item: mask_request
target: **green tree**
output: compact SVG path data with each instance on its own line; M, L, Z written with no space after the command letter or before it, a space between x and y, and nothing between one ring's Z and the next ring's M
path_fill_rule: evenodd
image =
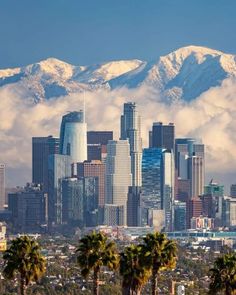
M214 263L214 265L212 269L210 269L210 277L211 281L209 287L209 294L214 294L220 291L224 291L226 295L235 295L236 293L236 255L231 253L232 254L226 254L222 256L217 258Z
M93 292L95 295L99 294L99 275L101 267L105 266L111 269L111 270L116 269L119 263L119 257L117 253L116 246L114 242L108 240L107 236L100 232L96 233L95 231L90 234L85 236L80 240L79 245L77 250L78 254L77 260L79 265L81 268L81 272L82 276L87 277L92 270L93 272Z
M176 243L172 240L167 239L166 235L162 233L156 232L145 235L147 236L143 238L144 243L145 255L147 259L147 263L150 268L152 272L151 278L152 290L152 295L158 294L157 289L157 280L158 276L161 271L174 268L176 264L176 258L177 250Z
M141 291L143 287L147 282L150 276L150 271L145 263L145 255L143 249L143 245L132 245L125 248L124 252L120 253L120 273L123 278L122 285L123 295L137 295L141 294Z
M28 285L31 281L37 282L42 275L44 274L46 269L45 264L45 260L40 251L41 249L38 243L33 239L31 239L27 236L23 236L13 240L9 249L4 252L3 259L5 260L3 274L6 279L13 279L18 272L19 276L20 294L23 295L25 294L25 290Z

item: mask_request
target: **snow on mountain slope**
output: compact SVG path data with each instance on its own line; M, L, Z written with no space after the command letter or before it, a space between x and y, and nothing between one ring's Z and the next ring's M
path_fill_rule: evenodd
M32 96L35 102L54 97L63 96L71 93L84 91L92 91L99 88L114 89L125 86L129 88L135 88L141 86L150 86L159 91L163 98L170 101L174 100L183 99L188 101L194 99L210 88L221 84L223 80L229 77L236 77L236 59L235 55L226 54L220 51L198 46L188 46L179 49L165 56L161 56L155 62L148 62L137 60L127 60L115 61L89 66L76 66L66 63L54 58L49 58L45 60L25 67L13 69L0 70L0 86L10 84L14 87L21 87L25 92L25 97Z
M221 84L224 79L228 77L236 77L236 57L233 55L227 54L207 48L194 46L189 46L187 47L181 48L165 56L160 57L156 62L148 63L139 71L134 71L112 80L110 84L112 88L120 87L125 85L128 87L137 87L143 85L151 86L159 90L166 99L174 100L179 99L190 100L195 98L210 88Z
M12 69L0 70L0 78L4 78L15 75L15 74L19 74L20 70L20 68L14 68L16 69Z
M89 83L102 83L106 82L123 74L131 71L135 69L140 66L143 62L139 60L123 60L119 61L114 61L98 65L89 66L83 71L72 77L80 82L88 84Z
M23 72L29 75L37 75L42 76L44 75L49 78L49 77L53 77L58 78L64 80L70 79L72 76L76 67L67 63L66 63L54 58L49 58L47 59L42 61L25 67L24 69L23 67Z

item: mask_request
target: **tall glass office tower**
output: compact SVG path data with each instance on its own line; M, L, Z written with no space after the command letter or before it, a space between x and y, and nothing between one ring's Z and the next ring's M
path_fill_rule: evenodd
M71 160L69 156L65 155L55 154L53 154L48 156L48 175L49 177L48 182L49 186L48 195L48 204L49 222L50 224L54 223L59 224L61 224L62 220L62 202L61 181L66 177L70 177L71 175Z
M62 117L61 127L60 132L60 154L69 155L71 158L72 162L82 162L87 160L87 125L85 122L84 113L81 109L79 112L74 111L67 114Z
M142 155L142 150L141 127L141 118L137 110L135 103L129 102L124 104L124 109L123 114L121 117L121 131L120 140L124 140L128 139L130 146L131 165L132 181L132 186L140 187L142 184L142 171L141 167Z
M174 194L175 176L174 157L173 150L163 150L162 153L162 187L161 191L162 199L162 207L165 211L165 230L168 231L172 231L174 228L174 205L173 207L174 201Z
M158 148L146 148L143 150L142 167L142 208L146 209L150 208L155 209L161 209L161 173L162 149Z
M146 148L143 150L142 165L142 187L141 206L142 210L141 214L142 222L141 220L142 225L147 225L148 215L149 210L165 210L165 224L166 230L171 230L173 222L173 213L174 189L174 159L173 152L165 149L159 148Z
M48 159L49 155L56 154L60 153L59 152L59 138L55 138L51 136L47 136L49 137L33 137L32 140L32 182L36 184L41 184L44 191L44 192L48 192Z

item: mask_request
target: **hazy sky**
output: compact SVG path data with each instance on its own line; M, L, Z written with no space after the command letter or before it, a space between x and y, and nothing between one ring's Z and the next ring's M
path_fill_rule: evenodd
M20 66L35 62L48 57L55 57L74 64L90 64L107 60L137 58L148 60L152 60L175 49L189 44L206 46L232 53L236 53L236 41L235 37L236 25L236 0L96 0L0 0L0 68Z

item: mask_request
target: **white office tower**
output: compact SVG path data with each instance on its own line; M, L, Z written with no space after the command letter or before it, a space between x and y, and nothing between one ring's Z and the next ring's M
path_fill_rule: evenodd
M67 155L71 156L72 163L82 162L87 160L87 125L85 122L84 113L81 109L79 112L71 112L63 116L61 125L60 134L60 154Z
M189 171L188 171L190 182L190 194L192 198L195 197L197 197L203 194L204 192L204 177L205 173L204 168L204 160L202 157L196 156L192 156L188 158L188 167Z
M131 165L132 181L132 186L141 187L142 183L141 165L142 161L142 150L141 127L141 118L137 110L135 103L129 102L124 104L124 109L123 114L121 117L121 131L120 140L124 140L128 139L130 146Z
M5 201L5 164L1 164L0 162L0 210L3 210L4 209Z
M106 204L111 204L121 206L124 208L123 221L119 224L116 225L127 225L127 207L128 193L128 189L131 184L132 179L131 178L130 152L130 148L128 140L117 140L119 141L109 140L107 147L106 170L105 184L106 186L105 198L106 196ZM120 206L118 210L121 210Z
M165 150L163 152L162 159L163 163L162 190L163 209L165 210L165 230L168 231L172 231L173 229L174 217L174 193L175 175L174 156L173 151Z

